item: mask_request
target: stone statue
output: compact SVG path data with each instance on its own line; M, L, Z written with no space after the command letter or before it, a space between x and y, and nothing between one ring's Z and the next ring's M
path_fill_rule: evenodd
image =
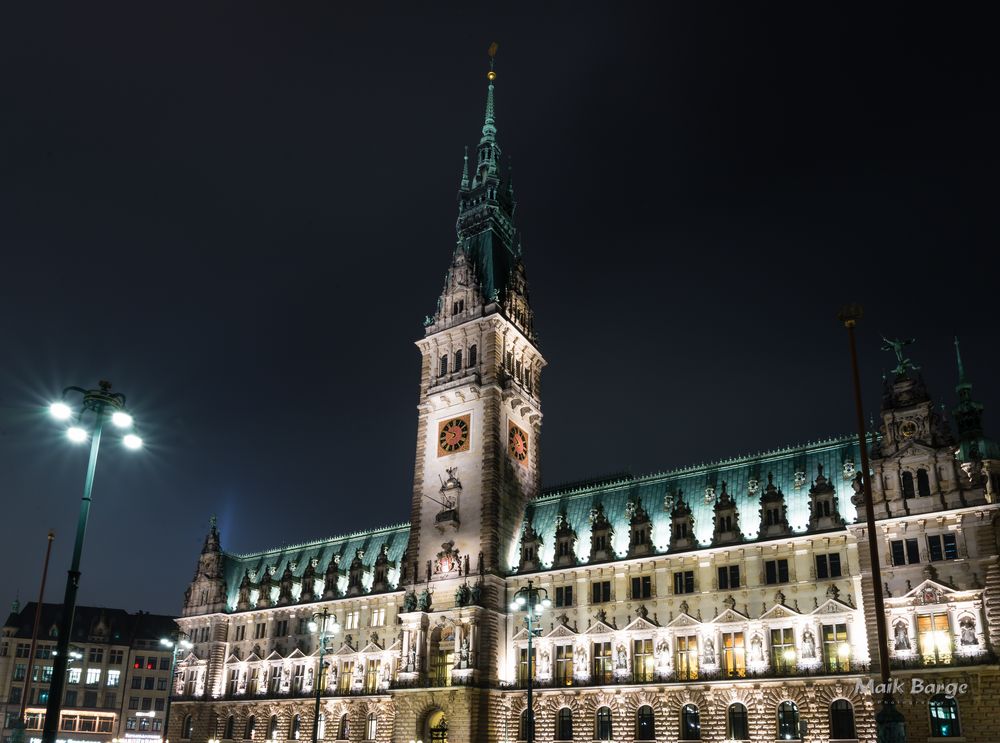
M408 591L404 594L403 603L403 612L411 612L415 610L417 605L417 597L414 591Z
M628 670L628 658L627 651L624 644L619 644L616 649L616 660L615 669Z
M412 672L417 672L417 653L416 646L411 643L409 650L409 657L407 667L408 670Z
M967 617L960 620L960 643L964 646L977 645L979 644L975 629L975 621L971 618Z
M550 671L550 656L548 650L542 650L539 659L539 667L538 671L540 675L548 675Z
M419 596L417 600L417 610L426 612L430 609L431 603L431 596L428 590L424 589Z
M886 345L881 350L894 352L896 356L898 364L893 371L896 375L904 375L908 368L919 372L919 368L910 359L904 358L903 349L904 347L913 343L915 339L903 340L882 338Z
M464 606L468 605L470 599L471 593L468 585L463 583L456 589L455 596L455 602L457 606Z
M750 658L751 662L763 662L763 646L762 639L759 635L755 635L751 640L751 649Z
M470 605L481 605L482 597L482 583L475 583L471 589L470 596Z
M910 650L911 646L908 634L908 630L906 625L904 622L900 622L894 625L894 650Z
M459 657L459 668L466 668L470 667L470 650L468 636L463 636L460 644Z
M707 638L704 643L703 656L703 662L705 663L714 664L716 660L715 656L714 643L711 638Z
M816 655L815 639L813 633L808 629L806 629L802 637L802 659L813 659Z
M587 667L587 652L585 647L581 645L576 648L576 663L580 668L577 670L584 671Z

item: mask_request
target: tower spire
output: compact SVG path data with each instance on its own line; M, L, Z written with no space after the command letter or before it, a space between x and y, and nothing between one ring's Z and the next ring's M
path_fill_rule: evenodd
M971 384L967 382L964 366L961 355L959 340L955 335L954 342L958 369L959 381L957 388L958 392L964 389L971 389Z
M494 80L496 79L495 66L495 58L498 47L497 42L493 42L488 51L490 68L487 74L488 86L486 109L484 122L480 144L488 143L494 143L496 139L495 112L494 101Z
M463 171L460 186L461 190L468 190L470 186L468 167L468 148L466 145L465 148L463 166Z

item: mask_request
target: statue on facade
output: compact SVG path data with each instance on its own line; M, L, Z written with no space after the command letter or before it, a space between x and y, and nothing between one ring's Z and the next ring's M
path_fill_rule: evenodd
M455 596L455 602L457 606L467 606L470 600L471 594L468 584L463 583L456 589Z
M411 642L407 664L407 670L411 672L415 672L418 670L417 665L417 650L415 645L411 640Z
M896 375L901 376L905 375L908 368L919 372L919 368L909 359L904 357L903 351L904 347L913 343L915 339L904 340L898 339L889 339L882 337L885 344L882 349L884 351L890 351L894 353L898 363L893 371Z
M806 629L802 637L802 649L801 654L803 659L814 659L816 656L815 638L811 630Z
M751 641L751 647L750 658L751 662L763 662L763 643L762 638L758 635L754 635Z
M415 611L417 605L417 597L414 591L408 591L404 594L403 603L403 613Z
M473 585L471 589L469 603L472 605L481 605L482 601L482 585L481 581Z
M979 644L975 629L975 622L971 617L966 617L960 620L960 643L964 646L970 646Z
M459 668L470 668L470 650L469 641L467 636L463 636L460 644L459 657Z
M628 658L627 651L624 644L619 644L616 649L616 661L615 666L616 670L628 670Z
M426 589L424 589L419 596L417 600L417 610L425 612L429 610L431 605L431 597L430 592Z
M703 662L707 664L714 664L716 661L714 643L711 638L706 638L703 649Z
M899 622L894 625L894 649L898 651L901 650L910 650L911 646L908 634L908 630L905 622Z

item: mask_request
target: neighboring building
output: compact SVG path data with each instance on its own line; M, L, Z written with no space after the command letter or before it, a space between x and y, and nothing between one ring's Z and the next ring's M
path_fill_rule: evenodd
M497 144L491 72L482 138L460 181L457 244L436 311L424 324L411 523L245 555L225 553L213 523L178 623L195 644L179 665L170 740L284 741L312 736L314 685L324 682L319 736L327 741L523 741L528 638L521 618L507 611L513 592L531 582L547 589L554 603L535 643L537 741L743 740L873 740L875 699L858 686L877 676L870 558L863 519L859 521L860 458L856 437L849 436L642 477L625 476L544 491L540 489L541 356L534 331L518 236L513 225L514 193ZM955 436L910 363L900 357L900 366L883 387L880 428L870 441L895 676L970 684L955 700L942 694L902 695L911 742L962 735L966 741L997 741L992 715L1000 711L1000 677L994 651L1000 641L1000 565L997 546L1000 451L982 432L981 412L961 371ZM324 609L343 627L318 670L318 642L307 623Z
M70 648L83 657L70 660L59 727L59 740L110 741L115 738L161 741L170 678L171 651L160 644L161 638L174 638L178 630L172 617L143 613L132 614L119 609L78 606L76 611ZM62 605L43 604L31 682L26 677L36 605L33 601L20 610L17 604L0 632L0 709L4 719L3 742L8 743L20 710L22 698L27 697L26 722L28 740L41 739Z

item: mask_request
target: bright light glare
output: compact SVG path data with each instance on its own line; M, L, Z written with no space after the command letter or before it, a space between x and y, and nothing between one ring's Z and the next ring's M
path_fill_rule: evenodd
M544 609L542 605L541 604L537 604L534 608L535 608L535 613L539 615L543 613Z
M790 648L789 648L784 651L783 656L786 661L794 661L796 656L795 650Z
M123 442L126 447L132 449L138 449L142 447L143 443L142 439L138 436L134 434L128 434L123 437Z
M511 612L515 612L519 610L519 605L516 601L512 601L509 607L511 611Z
M330 628L330 633L333 634L337 634L340 632L341 628L339 624L335 622L334 622Z
M115 411L112 416L112 420L113 424L121 428L128 428L132 426L133 422L132 416L122 411Z
M523 605L527 602L526 601L525 597L522 595L518 595L515 600L518 605Z
M75 443L82 443L88 439L87 432L83 428L76 426L72 426L67 431L67 435L70 440Z
M192 648L194 644L187 640L182 640L180 644L183 648L188 649Z
M310 621L308 625L308 627L309 631L313 633L317 632L319 625L314 621Z
M551 607L552 603L550 599L546 598L542 600L541 604L543 607L547 609Z
M53 402L49 408L50 413L56 420L67 420L72 414L72 410L65 402Z
M171 647L175 644L172 641L166 638L161 638L160 643L162 645L166 647Z

